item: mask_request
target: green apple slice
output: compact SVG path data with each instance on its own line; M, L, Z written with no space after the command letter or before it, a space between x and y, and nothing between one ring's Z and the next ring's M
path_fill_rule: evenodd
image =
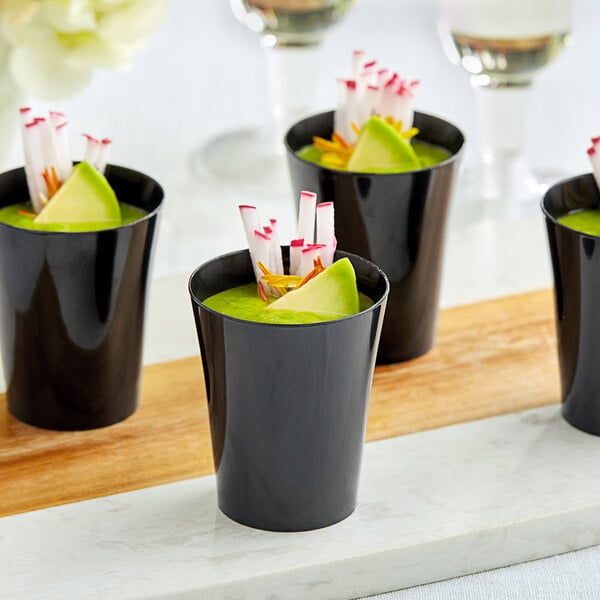
M119 226L121 222L121 212L117 198L106 178L87 162L82 162L74 167L70 175L44 208L35 217L34 222L38 224L96 224L101 228Z
M267 306L268 310L282 310L327 315L337 319L353 315L359 312L359 298L357 288L355 271L348 258L342 258L331 265L299 288L284 295Z
M410 142L402 137L393 127L377 116L372 116L363 126L354 149L346 167L348 171L360 172L389 173L416 170L420 168L420 162Z

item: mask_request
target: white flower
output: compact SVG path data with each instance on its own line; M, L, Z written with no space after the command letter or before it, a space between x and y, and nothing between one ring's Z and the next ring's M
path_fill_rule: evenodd
M0 45L0 62L6 64L16 84L28 95L51 101L67 98L82 89L90 80L96 68L120 68L130 66L136 53L144 47L149 36L166 18L167 0L25 0L0 0L0 34L8 45L7 55L3 58Z

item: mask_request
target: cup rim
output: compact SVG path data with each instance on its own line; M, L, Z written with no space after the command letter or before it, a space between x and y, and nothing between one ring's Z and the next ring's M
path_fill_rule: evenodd
M341 255L358 259L375 269L383 279L385 286L384 294L378 300L368 307L352 315L345 317L310 323L267 323L226 315L207 306L202 301L197 298L192 289L192 282L199 271L210 264L219 260L246 252L249 256L249 250L246 248L241 249L222 254L206 261L193 270L188 280L188 291L193 303L204 310L210 313L229 321L237 322L259 327L280 328L291 328L298 329L319 326L326 326L331 324L349 320L374 311L387 301L390 289L390 283L388 278L384 271L378 266L370 261L360 256L341 250L336 250L336 255Z
M547 220L563 230L569 231L578 236L594 239L600 239L600 234L597 235L580 231L564 224L558 221L558 217L553 216L547 208L546 203L547 198L557 190L569 184L593 177L593 172L588 172L559 180L547 189L540 200L540 207L544 216ZM569 212L568 211L559 216L563 216Z
M142 176L153 182L160 194L160 198L157 206L138 219L134 221L114 227L84 231L55 231L23 228L0 221L0 227L4 227L8 229L35 235L50 236L77 236L96 235L100 233L118 231L133 227L141 223L154 217L162 208L165 196L163 187L153 178L138 170L110 163L106 165L106 173L108 178L112 172L115 176L121 173L128 173ZM0 176L7 175L21 171L24 171L24 167L17 167L17 168L2 172ZM75 165L81 161L74 161Z
M443 167L455 161L461 157L464 151L466 140L463 131L451 121L433 114L415 111L415 115L442 121L455 129L462 136L462 141L459 149L455 153L451 153L449 157L440 162L430 166L412 170L393 173L384 173L353 171L331 168L304 159L298 156L289 143L288 139L291 132L296 126L308 119L329 114L334 115L335 109L321 112L308 115L297 121L288 128L284 136L284 143L288 157L292 157L296 160L303 164L311 165L327 172L346 174L352 176L363 176L367 177L372 176L395 177L417 173L433 171ZM419 135L417 134L414 139L418 139Z

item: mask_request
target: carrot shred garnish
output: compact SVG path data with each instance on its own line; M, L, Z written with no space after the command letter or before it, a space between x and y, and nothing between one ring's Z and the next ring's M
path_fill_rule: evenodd
M32 218L34 218L36 217L36 213L19 208L20 209L17 209L18 214Z
M270 275L271 273L261 261L258 261L257 265L264 275Z
M344 148L349 148L349 145L343 137L339 133L334 131L332 135L332 139L336 141Z
M413 127L401 133L402 137L406 139L410 139L417 135L419 133L419 129L415 127Z
M315 277L325 269L319 255L314 261L314 268L306 274L302 280L297 287L298 288L305 284L310 280Z
M257 284L258 293L260 298L266 303L268 302L268 299L262 284L260 281Z

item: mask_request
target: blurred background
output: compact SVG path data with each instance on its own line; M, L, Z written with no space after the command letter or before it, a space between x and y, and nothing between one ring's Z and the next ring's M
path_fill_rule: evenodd
M269 115L265 58L257 36L234 18L227 0L170 0L166 21L150 36L148 46L138 54L129 70L97 70L91 83L68 101L48 103L35 98L22 98L38 112L50 108L65 112L70 123L74 157L79 158L84 148L74 134L84 131L114 140L110 161L147 172L165 186L166 202L154 266L154 277L187 272L210 257L245 245L236 207L243 200L263 205L261 197L242 197L239 192L194 177L190 168L190 155L204 142L223 131L262 122ZM335 107L335 77L349 75L352 51L358 48L408 79L420 79L416 110L441 116L462 128L468 140L463 166L476 161L480 149L474 95L466 72L450 63L444 52L436 29L436 0L358 0L347 16L325 36L321 49L320 69L313 80L316 112ZM600 86L598 79L600 4L589 0L576 0L573 30L574 44L537 76L533 87L526 140L527 155L534 167L558 167L571 174L590 171L585 151L591 136L600 134ZM295 218L292 200L289 195L268 206L269 214L289 224ZM16 136L3 168L22 165L20 141ZM460 205L460 187L456 190L455 205Z

